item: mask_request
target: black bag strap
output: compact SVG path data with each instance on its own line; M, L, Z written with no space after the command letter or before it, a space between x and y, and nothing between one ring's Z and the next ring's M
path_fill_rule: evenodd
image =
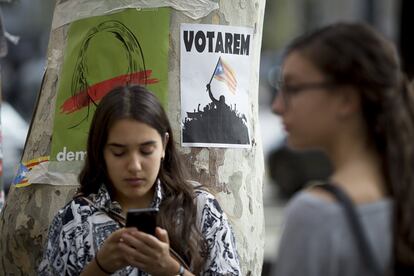
M382 273L379 265L367 238L367 237L355 208L354 204L347 194L338 186L328 183L323 185L317 186L332 194L337 200L343 208L344 210L350 226L352 230L362 257L366 264L371 270L374 274L372 275L382 275Z

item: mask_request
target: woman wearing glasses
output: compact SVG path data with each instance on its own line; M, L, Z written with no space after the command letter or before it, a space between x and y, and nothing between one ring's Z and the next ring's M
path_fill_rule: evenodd
M284 61L279 92L273 102L273 110L281 116L288 135L288 146L297 149L320 149L326 153L335 169L326 185L314 186L296 195L290 202L286 211L286 222L279 249L277 261L271 275L331 275L414 275L414 95L407 87L394 46L369 27L362 24L341 23L328 26L295 40L287 50ZM332 186L353 203L359 228L354 225L341 202L326 186ZM360 247L363 241L365 248Z

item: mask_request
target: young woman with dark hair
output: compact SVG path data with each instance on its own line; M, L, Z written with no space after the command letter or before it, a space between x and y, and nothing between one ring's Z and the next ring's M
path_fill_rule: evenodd
M414 275L414 97L400 68L400 64L394 46L371 27L357 23L337 23L298 38L287 49L283 64L280 89L273 103L273 110L281 116L288 135L288 144L295 149L317 148L325 152L332 163L334 170L328 184L343 192L352 202L373 259L379 268L374 274L356 240L354 231L342 206L333 194L320 186L314 186L297 194L290 202L286 211L286 223L279 247L278 257L272 275L319 275Z
M233 234L226 216L213 196L204 189L198 189L193 182L187 180L187 174L175 145L169 121L158 99L143 86L119 87L106 95L99 104L92 120L87 143L87 157L79 178L80 186L78 195L86 197L88 202L77 196L56 215L50 227L47 246L39 269L40 275L149 275L240 275L240 267ZM122 217L128 209L154 207L159 208L155 236L139 231L135 228L124 228L108 215L110 212ZM170 253L170 246L190 265L190 270L186 270Z

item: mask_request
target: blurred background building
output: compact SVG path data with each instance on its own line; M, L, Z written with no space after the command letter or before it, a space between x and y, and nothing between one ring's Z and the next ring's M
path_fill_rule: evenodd
M298 153L285 148L285 135L278 117L271 113L270 105L275 92L274 85L280 72L281 55L284 47L295 37L302 33L333 22L342 21L362 21L370 24L396 43L401 52L403 64L408 74L412 76L414 70L413 53L414 45L408 33L412 24L410 16L414 13L414 1L404 0L267 0L264 22L260 76L259 98L260 110L259 117L261 125L264 155L267 163L264 191L266 234L265 262L262 275L266 275L270 264L274 262L282 225L283 211L286 202L295 192L304 187L309 180L326 178L332 168L323 155L317 152ZM42 79L46 63L46 53L55 0L18 0L8 4L8 0L0 3L6 31L21 38L17 45L10 44L8 56L1 60L2 98L1 118L3 130L4 168L4 182L6 189L10 184L20 157ZM239 0L232 0L235 4Z

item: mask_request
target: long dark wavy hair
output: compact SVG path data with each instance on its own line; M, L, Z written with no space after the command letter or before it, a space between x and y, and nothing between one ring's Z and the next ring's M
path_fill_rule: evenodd
M363 114L366 124L370 140L382 158L382 165L388 194L394 199L394 255L394 274L399 275L404 269L411 268L412 273L414 266L414 95L401 69L397 52L391 42L387 40L370 26L360 23L337 23L320 29L312 33L298 38L287 48L286 55L294 51L298 51L322 72L333 83L353 86L359 92Z
M87 143L87 155L84 166L79 176L80 187L78 191L86 195L97 192L101 185L105 184L111 194L112 187L108 176L103 154L109 131L114 124L121 119L129 118L144 123L157 130L162 138L167 132L169 136L165 152L165 157L161 165L158 177L160 179L164 194L157 220L159 225L168 231L171 246L194 267L194 273L199 273L205 262L200 252L205 252L205 241L196 227L196 213L197 207L194 201L194 186L187 181L187 173L180 156L176 148L170 124L164 109L155 95L142 86L126 86L114 89L103 98L96 109L90 128Z

